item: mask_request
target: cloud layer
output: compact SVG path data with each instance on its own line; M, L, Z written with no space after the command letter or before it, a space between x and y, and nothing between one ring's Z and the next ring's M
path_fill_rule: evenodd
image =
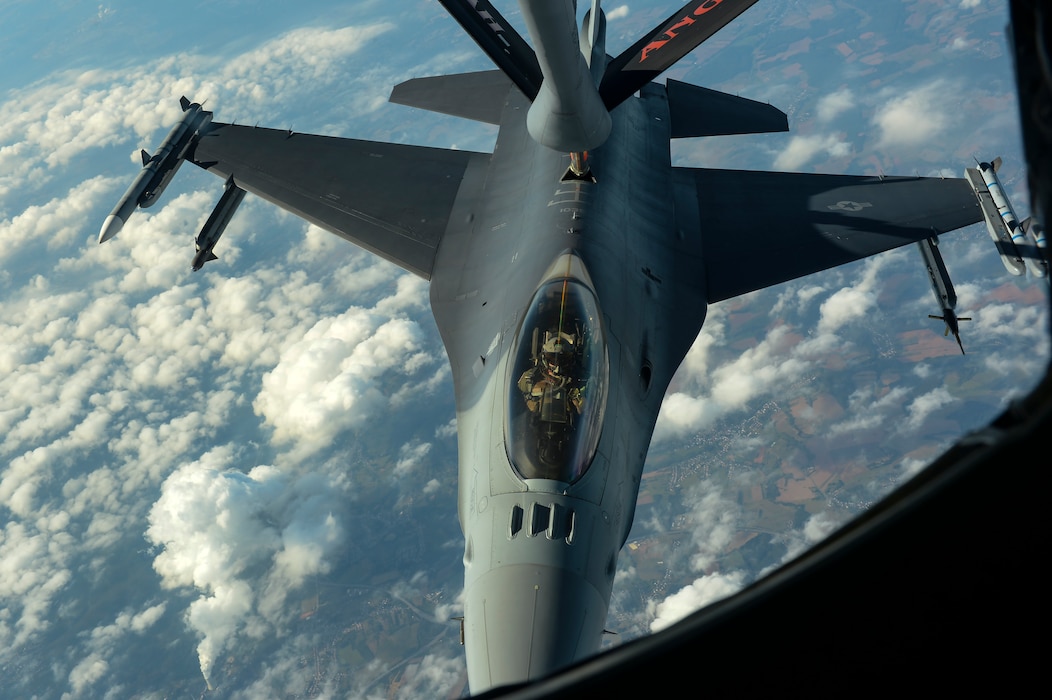
M154 148L178 114L177 97L204 99L226 119L359 137L485 149L493 130L382 105L391 84L421 75L489 67L432 4L421 51L389 51L401 21L374 2L348 9L349 26L253 33L248 25L225 54L185 49L124 64L94 58L6 91L0 107L0 505L0 659L10 695L84 697L201 694L201 672L232 697L287 695L377 697L447 696L463 684L463 656L448 618L457 612L462 544L456 521L456 442L448 371L422 282L250 197L216 250L221 260L191 275L192 238L219 195L218 180L184 168L158 207L135 214L116 241L95 246L98 226L135 173L139 147ZM967 314L965 359L925 315L935 310L918 261L909 250L715 306L661 408L649 476L663 484L652 504L641 503L632 543L659 544L623 555L614 608L626 637L648 632L748 583L761 570L806 547L925 463L949 438L1035 375L1047 358L1043 295L1003 277L983 232L971 232L944 248ZM731 167L819 169L836 162L855 172L956 168L978 140L965 129L979 109L991 114L985 126L1005 127L996 81L986 81L973 101L954 109L955 71L900 73L892 92L854 61L819 86L816 71L793 69L797 54L766 60L784 48L776 36L755 50L747 84L793 112L795 135L784 141L699 141L693 164ZM609 19L634 36L665 16L658 7L614 7ZM709 61L710 78L732 83L731 61ZM93 21L114 21L125 9L102 9ZM782 102L799 74L813 81ZM963 32L952 46L986 40ZM829 462L844 466L835 474L812 468ZM1022 182L1006 171L1014 197ZM662 550L660 567L644 553Z
M389 445L375 438L368 448L395 455L407 439L416 446L400 458L403 495L450 496L421 464L437 443L448 457L455 445L449 435L435 442L435 431L453 416L449 399L435 400L435 423L380 419L412 399L428 399L448 374L427 309L425 284L257 201L246 201L217 250L222 261L191 275L192 236L215 201L216 182L184 169L158 209L136 213L115 242L94 246L97 226L135 172L118 152L153 146L177 115L180 93L222 105L223 113L263 116L337 82L354 94L350 103L329 107L367 121L395 77L347 76L343 64L394 26L378 20L339 29L297 29L249 49L231 59L193 54L163 57L135 72L103 68L52 75L48 81L20 89L0 104L0 281L6 296L0 315L5 341L0 350L0 504L10 519L0 535L0 660L28 669L11 687L26 689L54 672L70 697L97 696L104 687L119 689L134 657L127 647L156 623L175 641L189 632L205 677L242 642L287 636L305 586L344 560L349 533L361 527L355 471L370 468L356 434L385 422L401 433ZM92 623L49 672L22 654L85 614ZM89 604L118 576L136 582L139 592L133 605ZM111 161L119 176L77 174ZM420 672L417 688L452 682ZM435 668L457 661L431 656Z

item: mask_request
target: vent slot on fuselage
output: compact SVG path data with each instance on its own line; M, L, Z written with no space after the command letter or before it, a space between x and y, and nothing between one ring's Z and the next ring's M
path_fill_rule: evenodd
M563 540L568 544L572 544L575 533L576 520L574 511L559 504L554 504L547 505L535 502L528 506L528 513L519 505L513 505L509 525L509 538L515 538L523 528L524 514L526 518L526 533L528 537L535 537L543 535L550 540Z
M509 538L513 538L522 530L524 512L522 507L518 505L514 505L512 509L511 518L509 526Z
M530 507L529 529L528 536L536 536L541 533L545 533L548 530L551 517L551 510L548 506L537 503L533 503Z

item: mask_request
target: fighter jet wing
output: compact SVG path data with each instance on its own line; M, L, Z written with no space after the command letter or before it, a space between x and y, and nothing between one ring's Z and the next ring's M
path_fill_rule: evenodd
M677 223L684 232L696 231L701 236L708 300L712 303L820 271L980 221L982 216L974 194L963 179L858 176L673 168L676 189Z
M416 274L428 279L465 171L472 162L488 163L488 154L303 134L280 130L212 123L198 141L187 159L223 178L232 177L237 185Z

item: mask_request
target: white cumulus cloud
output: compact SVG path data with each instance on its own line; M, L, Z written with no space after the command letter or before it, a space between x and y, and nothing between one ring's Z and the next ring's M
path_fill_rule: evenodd
M839 158L849 155L851 151L851 145L840 136L835 134L792 136L788 146L775 158L774 167L779 170L798 170L817 157L822 156Z
M956 88L944 79L938 79L901 94L888 92L883 93L886 101L877 111L872 120L879 132L878 148L900 148L920 146L930 142L952 123L952 106L955 102L954 95Z
M734 571L726 574L716 573L703 576L657 604L655 608L655 616L650 626L651 632L657 632L668 627L700 609L710 604L735 593L743 587L745 578L744 571Z
M854 93L849 89L845 88L821 97L817 104L817 115L820 122L828 122L855 106L856 100Z
M166 587L193 587L201 594L190 606L186 620L201 638L198 650L203 675L209 679L216 659L238 634L259 635L261 629L278 625L287 612L281 608L287 594L299 587L307 576L328 571L327 555L342 541L343 531L335 515L342 486L325 477L310 474L299 478L270 466L256 466L246 473L230 468L230 450L214 450L199 461L179 468L164 481L160 496L150 512L147 538L162 548L153 565Z
M262 389L255 402L256 409L275 430L276 438L283 441L296 441L302 445L323 445L341 430L362 426L365 421L386 411L393 396L422 368L433 361L423 348L423 335L418 325L409 319L395 318L368 309L352 308L337 317L322 319L297 342L286 349L275 367L264 377Z

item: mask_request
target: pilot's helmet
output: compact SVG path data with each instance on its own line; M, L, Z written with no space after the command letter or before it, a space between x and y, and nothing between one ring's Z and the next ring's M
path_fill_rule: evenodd
M558 375L561 370L561 365L565 364L569 359L572 352L572 339L564 334L559 334L547 340L542 347L542 360L546 368L553 374Z

